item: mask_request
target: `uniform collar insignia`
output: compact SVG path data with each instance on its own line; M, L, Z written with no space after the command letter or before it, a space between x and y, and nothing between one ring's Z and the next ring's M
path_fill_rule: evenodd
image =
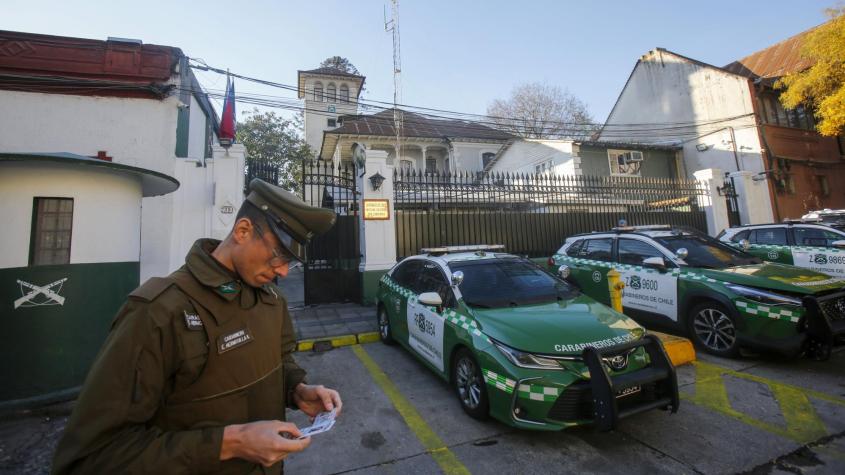
M217 287L218 291L225 294L230 294L238 292L238 286L236 282L228 282Z

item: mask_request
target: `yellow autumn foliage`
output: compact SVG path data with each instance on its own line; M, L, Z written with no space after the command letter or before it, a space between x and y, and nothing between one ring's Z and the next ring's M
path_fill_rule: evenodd
M779 98L784 107L792 109L804 104L809 104L813 107L817 121L817 130L821 135L832 136L845 134L845 7L829 11L832 20L818 27L807 35L801 47L801 55L812 62L814 66L799 72L788 74L775 83L775 87L785 89Z

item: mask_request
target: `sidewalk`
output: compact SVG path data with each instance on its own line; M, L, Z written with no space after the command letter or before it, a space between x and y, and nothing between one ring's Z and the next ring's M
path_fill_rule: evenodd
M352 303L323 304L305 307L304 302L304 273L301 267L293 269L284 279L278 281L288 302L288 306L293 322L297 341L310 340L328 340L339 337L377 332L377 325L375 307L367 307Z

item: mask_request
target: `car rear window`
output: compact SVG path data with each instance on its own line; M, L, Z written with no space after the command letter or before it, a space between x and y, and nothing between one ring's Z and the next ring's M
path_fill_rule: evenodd
M572 286L548 273L534 263L524 259L512 258L508 259L491 259L452 264L451 271L463 271L464 279L459 289L466 304L473 307L488 308L495 308L534 304L571 298L577 293Z

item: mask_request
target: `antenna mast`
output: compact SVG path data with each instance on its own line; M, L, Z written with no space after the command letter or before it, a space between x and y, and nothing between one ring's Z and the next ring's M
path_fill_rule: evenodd
M386 11L384 20L386 32L392 32L393 48L394 80L394 127L396 134L396 157L398 161L397 165L401 165L401 141L403 122L402 114L397 106L402 103L401 94L401 64L400 45L399 22L399 0L391 0L392 18L389 22L386 19Z

